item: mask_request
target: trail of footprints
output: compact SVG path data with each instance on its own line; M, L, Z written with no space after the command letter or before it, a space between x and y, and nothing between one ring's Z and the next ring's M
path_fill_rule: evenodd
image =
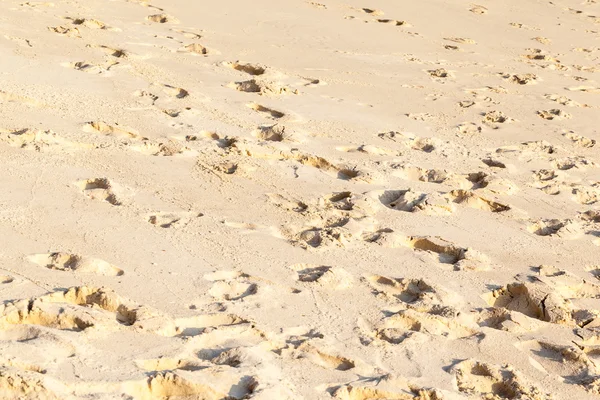
M288 382L272 379L262 370L277 359L307 360L318 367L341 371L370 368L360 360L347 358L331 349L318 331L298 329L281 334L260 331L252 322L233 314L224 312L174 319L152 308L132 302L107 289L84 287L73 287L33 298L5 303L0 310L0 334L5 341L21 341L22 346L52 346L53 362L45 362L45 370L38 365L43 359L5 363L0 372L0 382L10 382L9 393L38 393L58 397L74 393L91 395L126 393L136 398L146 396L206 396L210 393L236 393L233 398L244 398L262 395L294 396L293 386ZM550 267L541 266L538 271L539 279L532 283L515 284L505 289L515 293L510 301L503 300L503 289L488 296L492 308L464 313L464 303L459 295L420 279L390 278L379 276L366 276L363 281L374 293L397 310L381 319L381 324L361 338L363 346L380 346L385 343L390 346L401 346L408 341L427 341L429 336L442 336L450 340L480 335L484 328L518 331L538 329L542 323L577 324L561 316L582 314L574 309L568 315L552 304L569 304L564 302L550 303L547 294L529 285L552 285L570 298L600 297L600 286L586 283ZM100 332L105 337L124 331L167 338L187 338L186 345L177 353L153 359L137 359L130 374L138 378L112 382L62 384L51 377L53 369L72 356L74 349L70 344L74 339L78 347L94 346ZM518 394L527 398L545 398L541 389L510 367L503 367L474 360L465 360L454 365L446 372L455 376L458 391L469 394L496 395L502 398L514 398ZM333 398L389 398L404 393L411 398L426 394L432 398L445 398L437 389L420 387L398 377L386 376L382 386L342 385L330 387ZM222 271L204 276L214 284L207 294L215 301L235 302L244 300L275 284L240 272ZM578 362L587 374L577 383L592 389L598 383L593 379L594 363L586 361L587 344L597 340L591 318L578 323L582 326L580 347L567 348L543 343L518 343L517 347L533 351L541 346ZM309 285L319 284L319 290L348 290L354 279L342 269L296 264L290 271L297 271L297 282ZM72 268L78 264L93 266L103 263L68 254L55 253L31 256L33 261L42 265ZM566 351L583 354L575 358ZM519 296L529 296L527 301L520 300ZM533 307L541 303L542 310Z
M135 398L205 397L210 398L295 398L293 385L262 370L277 358L306 359L314 366L345 372L362 369L361 360L352 359L327 346L324 336L310 327L287 333L262 332L248 319L224 312L175 319L146 305L137 304L105 288L73 287L30 299L17 300L0 305L0 343L6 351L0 370L0 387L8 387L10 395L62 398L75 394L92 396L126 394ZM569 345L533 340L516 343L516 348L529 353L543 371L567 379L593 393L600 392L596 361L599 311L590 300L600 299L599 267L590 266L588 280L550 266L540 266L481 297L488 307L474 308L466 305L459 295L422 279L392 276L368 275L356 277L340 267L302 263L289 266L297 286L289 287L238 271L219 271L203 276L211 285L202 301L219 304L225 309L239 303L256 301L273 290L291 296L314 290L344 291L359 285L370 287L372 294L395 309L361 337L362 345L400 347L411 342L425 342L432 336L455 340L484 335L487 328L517 333L534 332L550 324L572 328L577 338ZM411 188L360 193L338 192L307 202L272 193L271 202L297 216L291 225L276 228L276 235L292 245L310 250L367 245L409 248L455 270L486 271L492 263L484 254L437 237L412 236L392 231L375 218L379 212L398 211L439 216L454 214L462 207L510 216L511 206L502 199L520 191L516 184L491 172L458 173L420 167L406 162L390 162L382 169L407 182L420 182L455 188L444 191L421 192ZM113 146L153 156L199 155L198 166L223 175L242 175L244 163L253 160L277 160L312 167L343 180L369 182L366 172L296 149L300 140L291 125L284 124L288 113L255 98L245 103L249 109L276 123L259 126L250 134L254 139L223 137L213 132L203 132L182 139L150 140L134 129L101 121L86 122L82 131L110 139ZM180 353L135 360L136 378L121 381L65 384L51 377L54 370L77 351L70 339L82 347L94 342L94 334L110 335L122 331L186 341ZM521 162L543 161L547 168L533 171L532 186L552 196L570 190L574 201L589 207L600 199L598 183L570 182L568 171L598 167L593 160L546 142L526 142L498 148L481 161L491 169L506 169L514 158ZM549 399L542 389L511 367L469 359L456 362L446 372L454 377L456 391L469 396L505 399ZM445 399L440 390L415 385L400 377L385 375L374 385L364 382L333 384L327 390L334 399ZM285 95L300 95L299 83L263 65L235 61L221 64L245 76L226 85L263 101ZM126 271L105 261L67 252L29 255L28 260L41 267L59 271L117 277ZM533 235L573 240L600 231L600 218L596 210L587 210L571 220L544 219L532 222L526 229ZM39 151L84 151L93 145L72 142L49 130L0 130L0 142L14 147ZM73 186L89 199L120 207L128 204L131 193L109 178L92 178L75 182ZM502 111L492 110L479 114L480 120L459 125L461 135L478 135L485 129L500 129L508 123L519 123ZM66 18L63 25L47 28L59 35L80 39L87 30L118 30L94 18ZM380 133L379 138L402 144L406 149L427 153L443 150L443 141L395 132ZM203 215L187 212L155 212L143 216L151 226L164 229L175 228ZM160 92L177 101L191 98L187 89L160 83L135 95L153 106ZM39 343L58 358L16 361L6 343L23 345ZM521 61L536 68L587 69L563 66L557 58L542 49L528 49ZM538 85L544 80L536 73L500 73L498 78L515 85ZM352 10L372 21L390 26L409 27L406 21L386 18L383 11L367 8ZM342 152L395 157L399 152L368 144L340 147ZM81 61L65 65L89 73L104 74L120 62L108 61L104 64ZM573 118L566 110L548 107L534 112L548 123ZM571 131L562 133L578 150L596 148L596 140ZM456 78L455 71L439 68L425 70L437 84ZM564 107L589 108L563 95L547 94L545 99ZM146 18L148 24L178 24L177 18L161 11ZM205 56L214 52L197 42L182 46L179 51ZM114 58L127 58L127 50L98 46L99 50ZM467 10L482 19L492 10L472 3ZM572 85L566 91L596 93L599 89L592 85ZM473 39L449 37L444 40L461 45L476 45ZM0 101L36 102L0 92ZM0 285L11 285L16 279L8 275L0 277ZM162 110L175 119L184 110ZM487 87L486 91L507 93L503 87ZM461 101L461 108L471 108L475 101ZM329 9L325 4L309 2L314 8ZM515 28L535 29L519 23L512 23ZM208 148L221 153L212 160ZM199 34L187 33L186 38L201 39ZM247 224L231 226L249 228Z

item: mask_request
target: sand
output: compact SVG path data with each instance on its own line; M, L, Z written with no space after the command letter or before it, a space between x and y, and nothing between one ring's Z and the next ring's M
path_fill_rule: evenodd
M595 399L600 395L600 81L600 6L594 1L393 1L389 0L189 1L4 1L0 6L0 399L521 399Z

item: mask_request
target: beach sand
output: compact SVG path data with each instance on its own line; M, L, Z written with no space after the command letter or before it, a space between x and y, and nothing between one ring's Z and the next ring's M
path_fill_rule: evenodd
M408 3L388 0L190 1L6 1L0 5L0 399L422 399L597 399L600 394L600 85L600 5L594 1L417 1Z

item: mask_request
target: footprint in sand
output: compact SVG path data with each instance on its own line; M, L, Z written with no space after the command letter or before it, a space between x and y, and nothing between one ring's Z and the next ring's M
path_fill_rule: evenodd
M118 58L128 58L129 56L129 52L123 49L115 48L103 45L86 45L86 47L93 48L97 49L113 57Z
M600 371L597 365L599 351L596 345L587 345L575 343L569 343L569 345L559 344L546 341L530 340L523 342L519 342L514 345L520 350L528 352L530 361L533 366L545 374L553 374L558 379L562 380L566 383L574 385L580 385L590 392L595 393L600 386L600 381L598 378Z
M32 42L30 39L19 37L12 36L8 35L4 35L3 37L8 40L10 40L17 43L19 46L24 47L30 48L34 47Z
M541 389L528 381L517 371L511 366L506 366L502 367L497 365L486 363L471 359L460 362L451 367L449 372L455 376L457 388L461 392L470 395L475 395L481 398L513 399L522 398L545 400L551 400L552 396L549 394L544 394Z
M107 62L101 65L86 61L78 61L80 62L68 63L62 63L61 65L65 67L92 74L96 74L99 75L104 74L108 76L108 72L115 66L120 64L117 62Z
M482 132L482 127L472 122L465 122L465 123L458 124L457 129L460 134L464 136L473 136L478 134Z
M91 146L83 144L72 142L63 138L50 130L27 129L13 130L6 130L0 129L0 143L5 143L13 147L15 147L42 152L47 150L54 149L69 150L77 148L81 149L90 148Z
M285 113L276 110L256 103L250 103L246 106L260 113L266 114L268 116L275 119L279 119L285 116Z
M453 202L477 209L496 213L510 210L510 206L488 199L468 190L454 190L448 193L448 195Z
M146 17L146 20L153 22L162 24L167 23L178 23L179 21L174 17L167 14L162 13L160 14L156 14Z
M500 73L499 75L507 81L515 84L524 85L532 85L537 83L541 79L536 75L531 73L521 74L508 74Z
M113 137L120 138L133 139L140 140L145 139L136 130L116 124L114 125L110 125L102 121L92 121L85 124L82 129L85 132L100 134Z
M483 118L482 122L487 125L494 129L498 129L500 127L497 124L509 123L514 121L514 119L507 116L507 115L500 111L493 110L482 114Z
M559 109L550 109L548 110L544 110L538 111L536 112L538 116L544 119L548 120L552 120L569 119L572 117L571 114L569 114Z
M70 37L81 38L81 33L79 29L75 27L68 27L64 26L60 26L52 27L48 27L48 31L49 30L60 35Z
M386 342L393 345L401 343L408 339L415 340L425 340L428 335L441 336L451 339L467 337L477 334L479 328L470 321L462 317L458 307L462 304L462 300L459 296L432 285L420 279L392 278L377 276L370 276L365 279L375 294L391 302L395 311L385 316L375 328L371 335L372 339Z
M302 291L291 287L283 286L269 280L254 276L251 276L240 271L230 271L218 271L205 275L204 279L214 283L207 293L216 300L232 302L239 301L243 301L250 296L261 294L263 298L268 298L270 303L272 301L273 291L278 291L282 294L296 294Z
M199 55L207 55L209 54L209 50L205 47L202 45L198 43L193 43L182 47L182 48L177 51L188 53Z
M430 193L423 193L414 191L410 189L404 190L385 190L379 197L379 201L385 206L391 209L396 210L415 213L422 213L426 215L437 215L435 216L449 215L455 212L455 207L448 198L436 192Z
M485 158L481 160L484 164L491 168L495 168L504 169L506 168L506 164L496 159L492 158Z
M376 19L377 22L393 26L397 26L410 27L411 25L407 23L408 22L402 20L386 19Z
M488 9L482 5L472 4L470 9L468 10L475 14L481 15L486 14L488 13Z
M535 234L535 235L556 238L566 239L570 240L578 238L584 234L581 224L575 221L571 220L545 219L540 219L528 227L528 231Z
M163 92L170 96L174 97L178 99L182 99L188 97L190 93L186 90L182 88L177 87L165 84L161 85L158 86L162 87Z
M425 71L435 80L442 83L447 79L449 78L453 78L454 76L453 72L449 71L444 68L440 68L436 69L430 70Z
M246 63L242 63L238 61L233 62L224 62L223 65L232 69L246 73L250 75L256 76L265 74L267 69L265 66L258 64Z
M333 398L339 400L389 400L393 399L404 400L417 400L426 399L437 400L445 398L442 392L436 389L424 388L405 380L405 378L398 378L386 373L386 375L376 378L376 383L360 381L333 387L328 390Z
M575 144L581 147L587 148L591 148L595 146L596 144L596 140L583 136L577 134L572 131L570 131L562 134L564 137L568 139Z
M410 236L400 239L400 245L411 248L415 250L429 253L435 256L440 263L453 265L455 270L472 270L481 271L489 269L489 258L473 249L460 247L439 237L415 236Z
M354 280L351 274L341 268L308 264L295 264L289 267L296 272L297 276L296 280L311 285L316 285L333 290L343 290L351 288Z
M462 44L476 44L476 41L470 38L452 37L447 37L443 39L445 40Z
M5 102L12 103L18 103L33 107L44 107L45 104L35 99L29 97L6 91L0 90L0 104Z
M600 285L588 282L579 277L551 266L541 265L543 266L532 268L538 275L521 275L517 276L518 281L481 296L490 306L520 313L530 318L555 324L591 329L588 334L594 330L598 320L598 315L594 303L585 299L600 299Z
M117 192L122 192L121 188L116 186L113 182L106 178L92 178L94 179L82 180L75 183L76 187L80 188L85 196L91 199L103 201L115 206L119 206L123 204L123 202L120 195L117 195Z
M151 224L158 227L163 228L176 228L186 224L193 218L201 217L205 215L201 213L181 212L174 213L162 212L157 213L153 213L147 216L147 221Z
M179 34L183 36L188 39L201 39L202 37L202 35L194 32L178 29L172 28L170 30Z
M241 92L250 93L254 93L267 96L272 95L297 94L299 93L297 89L293 89L287 86L282 85L274 82L269 82L261 80L255 79L244 81L232 82L226 86Z
M287 141L294 142L292 135L286 132L286 127L278 124L272 125L264 125L259 127L252 132L252 137L253 136L262 141L266 141L279 142Z
M214 283L210 289L209 288L208 294L217 300L224 301L236 301L241 300L249 296L255 295L258 291L258 285L255 283L248 280L250 276L241 272L233 271L229 271L229 273L223 272L206 275L204 278Z
M57 253L37 254L29 256L28 260L40 266L55 270L68 271L84 274L93 274L107 276L120 276L124 274L123 270L105 261L95 258L85 257L75 254L56 252Z
M380 10L369 8L351 8L353 9L360 12L365 13L372 16L380 16L384 15L384 12Z
M67 17L64 19L71 20L72 24L77 26L84 27L90 29L112 30L116 29L109 27L101 21L95 19L77 18L73 18Z
M131 144L125 146L129 149L146 155L171 157L172 156L196 156L198 153L176 140L157 141L144 140L141 144Z
M521 29L532 30L539 30L539 28L530 26L522 23L512 22L508 24L515 28Z

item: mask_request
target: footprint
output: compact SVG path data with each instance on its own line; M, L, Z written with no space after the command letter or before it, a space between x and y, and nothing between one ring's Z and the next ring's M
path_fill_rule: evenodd
M575 144L581 147L587 148L591 148L595 146L596 144L596 140L585 137L577 134L572 131L568 132L563 133L564 137L570 140Z
M103 45L87 45L86 47L99 49L100 50L105 53L113 57L118 58L127 58L129 53L125 50L111 47Z
M389 132L383 132L378 134L379 138L396 142L401 142L410 149L422 151L428 153L432 152L442 145L441 140L433 137L420 137L414 134L407 132L399 132L391 131ZM378 154L396 154L392 151L382 151ZM375 149L374 146L363 145L361 148L371 148ZM371 152L377 155L377 152Z
M225 62L223 65L239 71L247 73L247 74L255 76L262 75L266 72L266 67L259 64L243 63L237 62Z
M506 286L483 295L483 299L492 307L501 308L520 313L534 319L555 324L570 326L584 326L589 323L591 313L587 310L577 308L570 298L576 299L591 296L580 288L575 292L573 289L581 286L582 281L575 279L576 283L570 282L566 285L558 282L552 277L542 276L518 276L520 281L512 283ZM586 290L591 293L592 297L598 297L600 290L595 287ZM542 266L538 270L549 268Z
M308 264L296 264L289 267L296 272L298 281L310 284L317 284L323 287L334 290L343 290L351 288L353 285L353 278L351 274L341 268Z
M7 131L0 129L0 143L5 143L13 147L38 151L39 152L54 148L59 148L65 150L72 148L79 148L83 149L89 147L88 145L71 142L59 136L54 132L50 130L43 131L41 130L25 128L26 129L17 130L13 131L9 130Z
M120 276L124 274L123 270L102 260L93 258L85 257L76 254L62 253L35 254L28 257L28 260L40 266L55 270L68 271L85 274L93 274L107 276Z
M224 301L237 301L253 295L257 294L258 290L258 285L254 282L250 281L250 276L244 273L236 271L222 271L206 275L205 274L204 278L214 283L207 293L217 300Z
M135 130L127 127L119 126L118 124L112 125L107 124L101 121L92 121L85 124L82 129L85 132L101 134L105 135L119 138L134 139L140 140L145 139Z
M375 16L380 16L384 15L384 12L379 10L368 8L359 8L355 10L357 10L370 15Z
M460 134L463 135L468 136L472 136L482 132L482 127L472 122L466 122L458 125L457 128Z
M207 48L198 43L193 43L183 47L180 51L194 54L203 55L207 55L209 52Z
M0 103L9 102L20 103L28 106L37 107L43 107L46 105L41 102L35 99L24 96L14 93L4 91L0 89Z
M164 357L164 358L140 360L135 361L136 366L144 370L153 372L158 371L172 371L176 370L189 371L199 371L208 367L200 360L173 358L168 358Z
M498 129L498 124L513 122L514 120L505 115L503 112L494 110L495 111L489 111L483 114L483 118L482 122L487 125L494 129Z
M107 25L100 21L95 19L78 18L72 19L74 18L67 17L66 19L72 20L72 24L79 26L85 27L91 29L97 29L108 30L109 28Z
M92 74L105 74L114 66L120 63L115 63L109 62L102 65L95 64L87 61L78 61L80 62L69 63L65 63L61 64L62 66L84 72Z
M240 377L225 370L212 371L211 375L215 380L208 384L203 374L198 375L188 372L184 375L173 371L161 371L150 374L143 380L125 382L122 386L122 393L133 398L151 398L156 397L156 393L160 393L160 397L167 398L195 398L199 399L212 397L222 399L229 397L240 399L247 398L252 395L258 384L257 380L251 376L244 376Z
M575 187L572 189L573 199L580 204L590 205L597 203L600 199L600 184L596 184L591 186L587 186Z
M71 37L81 38L81 33L78 28L74 27L74 28L62 26L61 24L61 26L51 27L47 27L50 31L64 36Z
M116 206L122 205L122 201L119 196L116 195L113 182L106 178L92 178L94 179L83 180L76 182L75 185L81 189L86 197L91 199L104 201Z
M452 264L455 270L477 270L479 271L487 269L489 261L486 256L472 249L459 247L439 237L415 236L403 238L402 243L403 246L430 253L436 255L439 262L445 264Z
M589 390L593 388L594 381L598 384L596 378L598 374L598 370L594 359L586 354L586 350L591 355L598 350L593 346L588 347L575 344L566 346L544 341L531 340L524 342L520 342L515 345L519 350L530 352L530 360L535 367L545 374L554 374L557 378L565 381L566 383L580 385Z
M497 160L492 158L486 158L481 160L483 163L492 168L499 168L503 169L506 168L506 165L500 161Z
M191 218L196 217L201 217L205 215L201 213L194 214L192 213L172 213L160 212L158 213L154 213L148 216L147 219L150 224L163 228L167 228L176 227L186 224Z
M380 202L387 207L396 210L408 212L420 212L429 215L449 215L455 212L455 208L448 199L441 195L434 193L431 194L416 192L410 189L405 190L391 190L385 191L379 197Z
M525 24L513 22L512 21L509 25L516 28L530 30L539 30L539 28L529 26Z
M547 219L541 219L527 227L528 231L537 235L571 240L576 239L583 235L583 231L581 225L575 221L569 220Z
M178 23L179 21L175 18L167 14L162 13L160 14L156 14L146 17L147 20L152 22L164 24L162 23Z
M403 26L408 27L410 26L406 21L389 19L377 19L376 21L380 23L388 24L394 26Z
M284 117L285 115L284 113L261 105L256 103L251 103L247 104L247 106L252 109L258 112L267 114L268 115L273 118L278 119Z
M446 37L448 38L444 38L444 40L450 41L462 44L476 44L476 41L472 39L468 38L454 37Z
M301 355L300 357L308 359L315 364L325 368L341 371L347 371L356 367L356 363L352 360L342 356L329 353L319 349L307 340L299 346L293 352ZM285 356L285 351L281 353Z
M307 3L314 7L321 9L327 9L327 6L323 4L311 1L306 1L306 3Z
M197 152L192 150L176 140L156 141L145 140L140 144L126 146L132 150L143 154L155 156L163 156L168 157L181 155L184 156L192 156L197 155Z
M199 34L194 32L171 28L171 31L173 31L180 34L185 37L189 39L200 39L203 37Z
M444 398L441 391L434 389L425 389L417 385L406 382L404 378L396 379L387 373L385 376L375 378L373 382L371 379L366 379L364 384L359 381L329 389L334 399L341 400L419 400L423 399L438 400Z
M547 45L551 44L552 42L549 38L543 37L537 36L539 37L535 37L531 39L534 40L540 43Z
M443 68L438 68L440 69L429 70L427 71L430 76L434 78L446 78L454 76L450 72Z
M549 120L569 119L572 117L571 114L569 114L559 109L551 109L547 110L543 110L539 111L536 112L538 116L544 119Z
M162 86L162 90L168 95L176 98L181 99L185 98L189 96L189 92L187 90L169 85L165 84L163 85L159 85Z
M487 199L476 194L472 191L464 190L454 190L449 193L449 197L452 201L456 203L465 205L469 207L486 211L493 212L502 212L510 210L510 206L503 204Z
M524 74L500 74L504 79L512 83L522 85L529 85L536 84L539 79L537 75L530 73Z
M272 141L276 142L289 141L293 141L291 136L285 132L285 126L281 125L275 124L273 125L267 125L261 126L252 132L252 135L260 140L265 141Z
M485 7L481 5L479 5L473 4L469 10L470 11L473 13L481 15L486 14L488 13L488 9Z
M543 393L541 389L527 381L513 367L509 366L503 367L478 361L472 359L468 359L455 364L449 371L456 377L456 384L459 391L468 395L475 395L482 398L511 399L525 398L544 400L550 400L552 396Z
M298 94L298 90L294 89L274 83L262 81L255 79L249 80L229 83L228 87L234 88L235 90L248 93L256 93L260 95L273 95L294 94Z

